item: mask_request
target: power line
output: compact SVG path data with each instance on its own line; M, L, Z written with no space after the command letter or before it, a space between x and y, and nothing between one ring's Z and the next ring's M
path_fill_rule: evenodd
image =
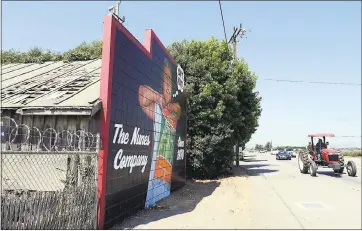
M227 38L225 25L224 20L222 8L221 4L221 0L217 1L219 2L219 6L222 20L224 32L225 40L227 43Z
M319 84L330 85L344 85L357 86L361 86L362 84L360 83L354 83L336 82L326 82L308 81L294 80L276 79L260 79L262 80L271 81L282 82L299 83Z
M226 30L225 25L222 8L221 4L221 0L218 0L223 26L224 33L225 39L226 42L230 43L233 43L234 47L234 60L236 57L236 38L239 34L242 38L244 36L246 31L242 26L241 23L239 28L234 27L234 32L229 41L229 42L227 40ZM354 83L334 82L327 82L307 81L294 80L276 79L263 79L261 80L272 81L281 82L300 83L318 84L331 85L344 85L357 86L361 86L362 84L360 83Z
M358 138L362 137L362 136L335 136L337 137L350 138L355 138L360 137Z

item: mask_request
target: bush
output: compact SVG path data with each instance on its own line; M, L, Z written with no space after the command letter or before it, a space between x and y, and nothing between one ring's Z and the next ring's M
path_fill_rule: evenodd
M355 157L361 157L362 155L361 151L347 151L349 152L344 152L343 154L344 156Z

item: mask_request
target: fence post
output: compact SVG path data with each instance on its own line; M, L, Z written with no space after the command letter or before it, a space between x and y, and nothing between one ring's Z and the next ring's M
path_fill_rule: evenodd
M98 150L99 152L101 146L100 141L101 143L100 135L101 134L97 133L96 138L96 151L98 154Z
M80 133L81 135L81 150L84 151L85 151L86 143L85 145L86 142L86 138L85 140L86 136L85 138L86 134L87 133L83 130L82 129Z

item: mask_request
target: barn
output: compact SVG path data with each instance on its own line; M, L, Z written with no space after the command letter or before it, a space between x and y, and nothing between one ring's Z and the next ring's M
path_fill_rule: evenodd
M2 217L1 229L75 229L79 228L92 229L97 226L97 163L99 143L99 123L101 107L100 88L101 59L95 60L70 62L18 63L2 65L1 92L1 169L1 200L6 204L2 206L4 214L9 214L15 210L22 214L29 214L18 221L16 217ZM32 207L36 201L42 207L40 215L36 214L37 209ZM66 211L54 218L51 214L61 208ZM74 220L70 214L77 214L79 220Z
M61 61L55 62L16 64L8 64L2 66L1 90L1 97L2 103L1 112L1 116L13 118L17 124L24 124L30 127L36 127L42 131L48 128L53 128L57 131L65 130L72 131L82 130L93 133L98 133L98 128L99 114L101 107L101 101L99 100L100 82L101 59L86 61L79 61L67 63Z
M67 163L67 158L71 158L71 162L75 161L75 154L86 151L96 152L95 144L99 128L99 123L101 104L99 97L100 91L101 58L96 60L79 61L67 63L62 61L57 62L10 64L2 65L1 92L2 105L1 110L1 128L2 142L1 149L7 153L3 158L2 172L8 183L2 184L3 189L13 189L51 191L64 189L65 181L70 170L72 163ZM27 156L27 152L49 151L47 155L37 155ZM65 155L60 154L61 151L72 151L73 154ZM92 146L92 150L86 148L86 145ZM95 155L92 155L93 162L96 161ZM87 140L82 139L87 136Z

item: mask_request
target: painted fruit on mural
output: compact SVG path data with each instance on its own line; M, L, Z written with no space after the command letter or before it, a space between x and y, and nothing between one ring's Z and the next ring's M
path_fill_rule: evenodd
M157 158L155 170L155 174L154 172L155 177L161 180L165 180L169 185L171 183L171 179L172 167L170 162L162 156L158 156Z

